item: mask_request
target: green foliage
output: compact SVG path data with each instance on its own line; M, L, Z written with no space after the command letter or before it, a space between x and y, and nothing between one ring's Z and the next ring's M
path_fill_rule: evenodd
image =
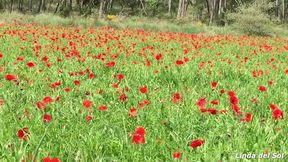
M234 157L238 153L253 153L258 154L265 152L287 153L287 117L275 121L272 115L278 112L288 113L287 104L288 92L286 79L287 75L285 60L287 52L283 47L288 41L284 39L270 39L265 38L225 36L186 35L179 33L163 33L134 30L118 30L105 28L89 29L41 26L37 25L26 26L6 24L0 27L1 74L0 93L0 162L31 161L34 156L38 162L46 157L57 158L64 162L146 162L180 162L185 161L194 162L198 161L209 162L219 161L228 162L243 161ZM61 18L51 15L37 15L45 24L53 21L83 23L75 18ZM158 22L153 25L145 25L147 29L160 26L165 29L170 26L181 28L184 24L178 25ZM233 113L232 99L238 103L243 115ZM196 139L203 140L202 147L194 148L190 146ZM252 71L264 71L264 76L252 77ZM221 89L235 92L234 97L229 99L229 93L221 94ZM264 161L287 161L287 157L268 159ZM125 103L119 100L120 94L127 94L128 99ZM258 90L259 85L267 85L268 90L264 92ZM115 61L116 65L112 67L104 66L107 61ZM172 158L174 152L180 152L182 156L177 159ZM270 102L280 107L273 111L269 107ZM28 68L26 62L35 62L35 67ZM6 79L7 74L14 74L16 79ZM47 67L43 61L44 56L52 66ZM143 94L139 88L145 86L149 90ZM205 97L204 107L196 105ZM93 103L92 107L83 105L87 100ZM23 62L15 61L19 56L26 58ZM119 83L119 89L112 88L112 83ZM86 73L97 75L93 79L89 79ZM101 104L109 108L104 111L99 110ZM174 64L180 59L186 61L181 65ZM121 73L124 77L121 81L115 77ZM60 80L60 87L50 87ZM212 81L218 82L217 87L210 86ZM140 25L144 22L131 22L131 25ZM213 105L216 114L208 112ZM95 60L95 56L100 56L106 60ZM273 58L272 65L278 68L271 68L271 64L266 64ZM132 107L137 108L135 113L129 113ZM269 51L257 47L269 46ZM69 94L63 90L67 87L71 88ZM142 107L143 99L150 101ZM68 55L78 51L77 57ZM161 61L154 57L161 53ZM144 64L148 59L151 63L148 67ZM76 86L74 80L78 80L81 84ZM250 102L255 96L258 102ZM43 115L51 115L48 121ZM208 62L205 66L199 67L203 62ZM79 72L86 70L83 77ZM255 49L258 55L251 53ZM139 146L135 141L142 141ZM268 84L272 78L273 85ZM252 116L247 120L248 113ZM243 62L248 57L248 63ZM212 105L212 100L218 103ZM40 108L36 103L42 103ZM137 131L141 126L143 131ZM41 49L34 48L41 45ZM51 97L48 102L46 97ZM63 33L68 34L64 38ZM71 43L76 45L71 47Z
M0 14L0 22L13 23L15 19L16 21L24 24L28 24L33 23L41 25L58 26L73 26L87 28L93 27L110 26L117 29L125 28L136 29L141 28L150 31L168 31L172 32L193 33L204 33L208 35L223 34L241 35L244 34L243 30L235 30L236 23L230 26L228 21L227 23L228 25L224 26L208 26L204 23L200 21L192 21L190 20L185 22L181 21L160 19L143 17L137 17L135 16L131 17L121 16L117 15L117 22L111 22L104 19L98 19L94 16L89 16L85 17L75 14L65 18L60 16L56 14L48 13L43 13L34 15L22 14L15 12L10 13L6 11ZM271 24L270 30L273 26L273 34L278 37L288 37L287 25L283 24L281 25Z
M0 0L0 12L4 11L4 6Z
M69 17L70 16L71 8L69 6L65 6L61 8L63 9L60 10L60 15L64 17Z
M273 32L271 25L272 25L268 15L262 10L262 5L256 4L258 5L252 4L254 5L247 6L243 5L239 7L236 13L231 13L227 15L228 20L229 20L234 23L235 28L239 30L245 34L251 35L270 36Z

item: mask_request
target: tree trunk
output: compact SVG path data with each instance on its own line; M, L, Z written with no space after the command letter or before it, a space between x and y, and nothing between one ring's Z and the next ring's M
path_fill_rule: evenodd
M188 0L179 0L178 8L177 15L177 19L182 19L186 16L186 12L188 7Z
M80 13L82 12L83 0L76 0L76 4Z
M209 24L212 24L215 19L215 15L216 17L218 10L219 12L219 0L206 0L207 4L207 6L209 17Z
M58 0L57 6L56 7L54 13L55 15L57 13L60 6L60 3L62 3L61 0Z
M13 0L10 0L10 14L13 10Z
M145 8L145 1L141 0L140 1L141 9L142 13L140 14L145 13L143 14L148 15Z
M114 4L114 0L110 0L109 5L109 10L111 10L112 9Z
M29 0L29 12L33 13L32 12L32 3L33 5L32 0Z
M186 17L188 8L188 0L184 0L183 5L183 9L182 12L183 10L182 15L183 18Z
M177 15L177 19L180 19L181 17L181 10L182 6L181 8L182 2L182 0L179 0L178 7Z
M43 0L39 0L38 8L37 13L40 13L41 11Z
M171 16L171 0L168 0L168 15Z
M42 3L42 10L45 11L46 11L46 0L43 0Z
M220 0L219 3L218 16L220 17L222 9L222 0Z
M280 9L279 0L276 0L275 4L276 2L275 15L278 19L279 21L280 19L280 11L279 13Z
M18 10L21 12L23 12L23 0L19 0L18 5Z
M99 13L98 17L99 19L102 18L103 12L104 2L105 4L104 0L101 0L100 2Z
M71 12L72 9L72 0L66 0L66 7L68 7Z
M282 0L282 20L285 21L285 0Z

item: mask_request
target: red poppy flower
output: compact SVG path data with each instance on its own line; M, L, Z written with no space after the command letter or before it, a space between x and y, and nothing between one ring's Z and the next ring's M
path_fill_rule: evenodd
M275 104L270 104L270 108L272 111L273 116L274 120L278 120L280 117L280 119L284 119L284 115L283 111L278 108Z
M146 99L144 99L141 101L142 102L138 104L139 109L140 108L144 108L146 105L150 104L150 101Z
M84 71L80 71L79 74L80 76L81 74L81 76L85 74L85 72Z
M284 119L284 115L282 110L278 109L274 109L276 110L273 110L273 116L274 120L278 120L280 117L280 119Z
M62 84L60 83L62 82L58 81L54 83L56 86L60 86Z
M241 121L250 122L252 121L253 115L250 113L246 113L246 114L245 118L242 118Z
M15 59L18 61L24 61L24 58L21 56L19 56Z
M61 162L61 160L56 157L55 158L51 158L48 156L44 158L43 157L43 162Z
M258 89L263 92L263 91L267 91L267 88L264 86L259 86Z
M151 62L147 59L146 58L145 65L146 66L150 66L151 64Z
M175 65L183 65L184 63L185 62L181 60L177 60L175 63L177 64Z
M146 131L144 127L137 127L135 131L137 134L144 136L146 132Z
M98 110L103 111L107 110L107 106L103 105L100 105L98 108Z
M49 57L46 56L42 57L41 61L47 62L46 61L49 59L47 58Z
M124 74L120 73L121 74L116 74L114 77L119 81L123 80L124 78Z
M36 65L32 62L29 62L26 64L29 68L32 68Z
M74 84L78 86L79 84L80 86L80 81L79 80L75 80L74 83Z
M91 100L84 100L82 103L84 107L88 109L92 107L93 103Z
M107 68L108 67L113 67L117 64L113 61L112 62L108 62L105 64Z
M231 105L233 110L237 115L241 115L242 113L240 110L239 106L237 104L235 105Z
M270 106L271 110L275 110L279 108L274 104L270 104Z
M253 78L254 77L257 77L258 76L258 72L254 70L252 73Z
M256 104L257 102L258 104L258 102L257 98L253 98L252 101L252 102Z
M213 115L216 115L217 113L217 109L211 108L210 109L206 109L205 113L206 112L207 112Z
M116 89L120 86L116 83L111 85L113 86L112 87Z
M216 82L212 82L210 83L213 89L217 88L218 83Z
M22 140L26 140L28 137L30 133L29 132L28 128L26 127L23 128L19 130L18 130L17 134L18 138Z
M4 66L0 65L0 74L2 71L3 73L5 69Z
M204 108L200 108L200 112L204 113L205 112L208 110Z
M86 122L90 122L92 120L92 116L91 115L87 115L85 118Z
M45 102L39 101L36 103L37 108L41 110L46 108L46 106Z
M224 88L223 90L222 88L220 91L221 94L224 94L225 92Z
M236 95L234 91L229 91L228 94L230 97L233 96L235 96Z
M173 94L172 101L173 103L177 103L177 102L181 101L182 97L180 93L176 92Z
M137 109L132 107L132 108L129 109L129 114L128 112L129 117L136 117L137 115Z
M145 142L145 136L142 136L138 134L132 134L132 140L135 144L139 145L140 144L144 144Z
M0 51L0 59L3 58L3 55Z
M0 107L4 105L5 104L4 99L0 98Z
M139 88L140 93L145 94L148 92L148 87L146 86Z
M95 75L94 73L90 73L89 75L88 73L88 78L91 79L92 79L96 76Z
M122 94L119 98L119 99L121 102L125 102L126 101L128 97L127 98L126 94Z
M273 85L273 81L268 81L269 86L270 85Z
M144 144L145 142L145 135L146 131L144 127L138 127L132 135L132 140L135 144L139 145L137 144Z
M210 103L213 105L218 105L220 103L216 100L212 100Z
M64 88L65 93L66 92L70 92L72 90L69 88Z
M238 98L235 96L230 96L230 104L235 105L239 104L238 103Z
M155 57L157 61L160 61L162 57L162 54L157 54Z
M205 140L204 140L196 139L198 140L193 140L190 145L191 146L189 147L196 148L203 145L205 142Z
M66 33L62 33L61 37L64 38L66 37Z
M9 81L16 80L16 77L15 76L11 74L7 74L6 76L5 74L5 80Z
M199 108L201 109L205 109L206 107L206 99L205 98L201 98L196 102L198 103L196 103Z
M175 159L180 159L182 155L182 153L178 151L174 152L173 151L172 157Z
M50 96L49 96L47 96L43 98L43 102L46 104L48 104L54 101L53 100Z
M44 122L50 122L52 120L52 116L48 114L44 114L43 119Z

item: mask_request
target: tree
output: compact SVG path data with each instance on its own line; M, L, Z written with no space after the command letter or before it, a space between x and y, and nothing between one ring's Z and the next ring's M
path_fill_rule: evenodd
M33 13L32 12L32 8L33 4L32 0L29 0L29 12Z
M219 0L206 0L207 4L207 8L209 16L209 24L213 24L212 23L215 19L217 15L217 13L219 9Z
M177 15L177 19L183 19L186 15L188 4L188 0L179 0L178 9Z
M18 10L21 12L23 12L23 0L19 0L18 3Z
M100 5L99 9L98 18L101 18L103 14L103 9L105 4L105 0L100 0Z
M10 14L13 10L13 0L10 0Z
M168 1L168 15L171 16L171 2L173 1L169 0Z
M39 3L37 13L40 13L42 9L44 12L46 9L46 0L39 0Z

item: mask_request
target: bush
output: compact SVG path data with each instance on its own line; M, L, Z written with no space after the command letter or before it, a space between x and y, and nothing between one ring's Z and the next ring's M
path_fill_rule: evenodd
M1 2L0 0L0 12L4 12L4 6Z
M69 17L71 12L71 7L67 6L63 6L60 10L60 15L63 17Z
M245 34L251 35L270 36L272 35L273 31L271 27L272 24L270 20L268 15L264 12L260 6L252 5L250 6L241 6L236 13L232 13L227 15L227 17L229 21L234 23L234 27Z

